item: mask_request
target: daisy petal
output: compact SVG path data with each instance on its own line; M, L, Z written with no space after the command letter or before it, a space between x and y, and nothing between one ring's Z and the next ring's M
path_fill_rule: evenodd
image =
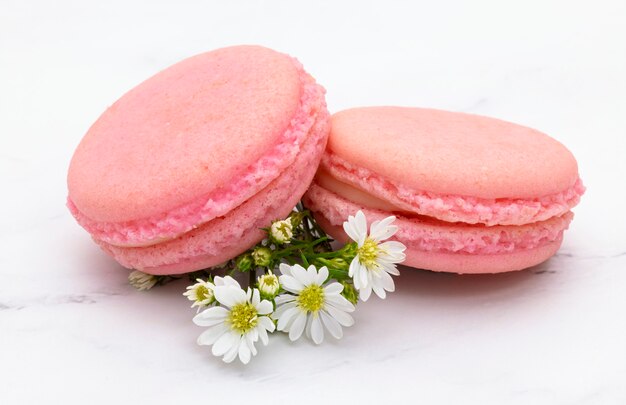
M400 273L397 267L394 263L390 263L382 260L379 260L379 264L383 269L386 272L393 275L400 275Z
M278 318L277 329L281 331L289 331L286 328L293 318L294 318L301 313L300 309L294 306L285 310Z
M356 283L356 279L358 279L359 286L362 288L363 286L367 286L370 274L369 275L370 271L367 268L367 267L361 264L360 263L360 268L355 275L355 285Z
M343 290L344 289L343 285L337 282L333 282L324 287L324 292L326 295L331 294L340 294Z
M387 291L391 292L395 291L395 285L393 280L389 273L385 272L381 272L381 286Z
M288 302L294 301L296 298L296 296L289 294L282 294L277 297L274 300L277 306Z
M371 238L378 242L387 239L392 236L397 232L398 228L399 227L390 225L396 218L395 216L389 216L380 221L375 221L371 224L370 229L370 238Z
M363 272L367 272L367 269L358 262L356 258L355 257L355 261L357 261L356 265L354 267L353 281L354 287L358 290L362 287L361 282L362 274Z
M254 343L258 338L254 340L251 337L250 339L250 334L248 334L244 337L246 337L245 343L247 344L249 349L250 349L252 355L254 356L257 354L257 350L254 344Z
M272 312L273 310L273 306L271 302L267 300L263 300L255 306L259 315L266 315ZM259 290L254 290L257 291Z
M319 271L314 275L314 279L313 282L318 285L321 285L328 279L329 275L328 267L324 266L319 269Z
M323 323L326 328L334 338L339 339L343 336L342 328L338 322L324 311L320 311L320 316Z
M198 345L211 345L215 343L223 334L229 331L229 327L226 323L221 323L210 328L205 331L198 337L197 342Z
M251 351L247 343L242 341L239 347L238 353L240 361L244 364L248 364L251 358Z
M291 270L291 266L285 263L281 263L279 266L279 271L280 269L281 274L290 276L292 275Z
M264 327L260 326L257 326L259 337L263 345L267 346L269 339L268 341L268 336L267 331Z
M237 345L240 339L240 335L232 331L230 333L226 333L219 337L213 345L212 350L213 355L217 356L221 356L228 352L232 347Z
M359 298L364 302L368 300L370 296L372 291L372 287L370 286L365 287L367 288L363 288L359 290Z
M315 267L310 265L309 270L312 266L311 272L301 266L297 264L291 268L293 278L304 286L310 285L313 282L315 274Z
M402 253L406 250L406 246L400 242L396 241L387 241L379 244L379 248L386 253L389 258L404 258L406 254Z
M321 321L319 316L312 316L311 331L310 330L311 337L313 341L315 344L319 344L323 342L324 334L324 333Z
M237 356L239 348L239 347L238 343L232 346L232 348L223 356L223 361L227 363L231 363Z
M307 338L312 339L311 334L311 329L313 318L313 316L308 316L307 319L305 330L305 335L306 333Z
M328 295L326 298L326 303L335 307L336 308L345 312L353 312L355 309L354 305L350 302L344 297L340 295Z
M272 318L277 319L281 318L286 311L291 308L295 308L296 307L296 303L292 301L282 305L278 306L278 308L273 312L272 317Z
M326 305L324 308L328 313L332 317L340 324L343 326L351 326L354 324L354 320L349 314L338 309L330 305Z
M267 330L265 331L273 332L275 329L275 325L273 321L268 317L267 316L263 316L258 318L258 325L262 327L262 329Z
M279 281L282 287L286 290L295 294L299 293L305 286L293 276L283 275L279 277Z
M230 276L221 277L217 275L214 279L214 283L216 286L220 286L229 285L239 288L241 288L239 283L233 278Z
M226 308L222 307L216 306L207 309L196 315L193 319L194 323L199 326L212 326L221 323L226 319L229 314L229 312Z
M350 264L349 268L349 272L348 275L353 278L354 278L354 275L358 270L360 266L360 262L359 255L357 254Z
M289 332L289 338L292 342L300 338L304 329L306 323L307 317L306 313L300 312L296 317L291 326Z
M228 307L232 307L239 303L247 301L247 295L241 288L237 288L233 286L217 286L214 290L214 294L217 301L223 305Z
M382 286L378 285L378 283L372 285L372 289L373 291L379 298L384 299L386 298L386 293ZM385 274L388 274L386 273L382 272Z
M359 239L357 240L358 246L362 246L367 236L367 221L364 213L359 210L355 216L355 220L354 224L359 235Z
M354 225L354 217L350 216L349 216L347 221L343 223L343 228L345 232L353 241L358 242L359 238L359 235L357 230L355 226Z
M259 290L255 288L252 293L252 295L251 304L256 307L257 307L260 302L260 294Z

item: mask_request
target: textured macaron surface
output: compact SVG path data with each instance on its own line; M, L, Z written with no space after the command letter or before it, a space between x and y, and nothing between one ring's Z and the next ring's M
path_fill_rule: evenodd
M394 223L399 229L393 238L401 242L407 247L405 265L425 269L465 274L492 273L520 270L543 262L555 253L561 243L563 235L574 215L570 212L542 221L524 225L500 225L492 226L445 222L422 216L406 216L400 212L392 212L397 218ZM335 239L344 242L348 239L342 227L343 222L348 215L353 215L359 210L363 211L369 222L381 220L392 213L383 209L373 208L344 198L314 182L303 199L307 207L312 210L320 226Z
M564 213L577 204L584 189L578 175L577 163L571 153L559 142L536 130L496 119L474 115L428 109L396 107L366 107L337 112L332 119L332 130L326 154L322 162L323 169L332 176L343 182L357 187L402 209L448 221L490 224L523 224L547 219Z
M394 107L371 107L346 110L333 115L332 134L328 145L329 150L356 165L367 168L392 180L400 180L407 186L440 194L462 195L483 198L530 198L558 193L574 185L578 177L577 163L571 153L559 142L540 132L530 128L492 118L475 115L429 109Z
M328 113L321 112L310 134L293 164L265 188L224 216L213 220L174 239L150 246L138 247L122 247L110 245L100 241L100 245L119 262L126 267L138 269L154 274L175 274L218 265L250 248L266 235L260 228L267 227L272 220L286 217L305 192L314 175L325 147L329 128Z
M577 204L584 190L574 157L562 144L539 131L515 124L482 116L428 109L397 107L368 107L346 110L334 114L327 149L313 183L302 200L314 213L321 227L341 242L348 238L341 226L345 218L361 210L370 223L395 214L398 231L393 237L407 246L405 265L426 269L459 273L494 273L524 269L545 261L556 252L573 217L570 209Z
M323 91L292 57L265 48L256 46L238 46L217 50L186 59L159 73L131 90L109 108L92 126L79 145L71 161L68 177L68 205L81 224L97 239L119 246L141 246L173 238L203 223L227 213L263 189L293 163L315 120L320 109L325 109Z

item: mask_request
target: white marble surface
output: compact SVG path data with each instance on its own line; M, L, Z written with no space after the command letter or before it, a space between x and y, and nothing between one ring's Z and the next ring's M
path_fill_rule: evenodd
M626 5L625 1L425 2L336 2L252 1L248 2L80 1L0 1L0 174L2 179L0 273L0 404L190 403L286 403L412 403L437 404L626 404L626 186ZM544 265L519 273L489 276L457 276L405 269L390 299L362 304L343 340L316 347L304 341L293 344L276 335L248 367L224 364L194 342L201 329L191 323L192 312L182 294L185 284L177 283L142 294L126 285L126 272L98 250L65 209L65 172L75 145L104 108L136 83L181 58L210 49L236 43L259 43L296 55L327 89L331 111L358 105L388 104L426 106L485 114L537 127L565 143L576 154L587 190L559 254Z

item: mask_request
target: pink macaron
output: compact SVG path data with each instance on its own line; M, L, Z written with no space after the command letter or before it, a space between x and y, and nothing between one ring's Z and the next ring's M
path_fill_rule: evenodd
M268 226L272 220L287 216L306 190L314 175L326 145L330 125L323 90L294 58L260 46L236 46L216 50L186 59L158 73L125 94L102 114L87 132L74 153L68 172L68 207L77 220L100 246L123 266L155 274L179 274L220 264L250 248L264 237L260 228Z
M553 255L561 245L563 233L573 217L570 209L576 205L584 191L575 158L561 143L534 129L483 116L428 109L396 107L370 107L346 110L333 115L331 132L327 148L314 182L304 198L305 204L314 212L319 223L330 235L340 240L347 239L341 226L346 217L362 209L369 222L396 214L399 230L395 237L407 246L406 265L430 270L459 273L494 273L524 269L543 262Z

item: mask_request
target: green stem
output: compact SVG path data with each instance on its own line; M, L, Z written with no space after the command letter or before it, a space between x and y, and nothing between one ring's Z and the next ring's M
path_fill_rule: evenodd
M329 277L330 279L334 279L338 281L342 281L350 278L348 274L348 271L336 269L329 269Z
M276 250L274 253L275 257L279 258L283 258L289 255L290 253L303 250L305 248L311 248L323 242L328 239L326 236L325 238L321 238L311 242L304 242L296 243L294 242L293 246L288 247L281 250Z
M309 264L309 262L304 254L304 253L301 252L301 258L303 262L305 268L308 268Z
M253 288L256 281L256 268L251 268L249 271L249 287L252 288Z
M341 256L342 252L338 251L333 251L335 252L319 253L315 253L311 255L311 257L328 258L333 258Z

